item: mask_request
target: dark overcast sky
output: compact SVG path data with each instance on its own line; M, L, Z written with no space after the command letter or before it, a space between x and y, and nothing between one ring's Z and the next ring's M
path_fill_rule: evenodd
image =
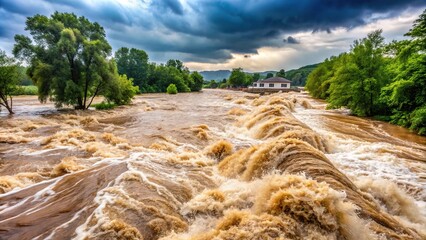
M364 37L368 32L377 28L382 28L387 38L400 38L411 26L414 19L422 12L426 5L426 0L260 0L104 0L0 0L0 48L10 53L14 42L13 35L24 33L26 17L36 14L49 15L55 11L70 12L85 16L92 21L99 22L106 30L108 39L114 50L122 46L139 48L147 51L152 61L163 62L171 58L181 59L192 69L227 69L239 66L252 71L284 68L289 69L321 61L332 54L337 54L348 49L353 40Z

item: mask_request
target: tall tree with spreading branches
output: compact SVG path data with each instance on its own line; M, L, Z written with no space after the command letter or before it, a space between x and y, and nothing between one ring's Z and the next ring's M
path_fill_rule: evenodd
M15 64L15 60L12 58L7 56L5 52L0 50L0 107L3 106L8 110L10 114L14 113L12 109L13 107L13 100L12 96L13 92L16 88L17 84L19 80L18 66Z
M94 98L108 87L109 83L118 77L114 73L114 65L106 58L110 55L111 47L107 41L104 29L97 22L93 23L84 17L78 17L72 13L62 13L56 12L49 17L40 15L27 18L25 30L29 31L32 38L22 35L15 35L16 43L13 50L14 55L29 62L28 74L39 88L39 99L44 103L49 97L59 108L63 105L72 105L77 109L88 109Z

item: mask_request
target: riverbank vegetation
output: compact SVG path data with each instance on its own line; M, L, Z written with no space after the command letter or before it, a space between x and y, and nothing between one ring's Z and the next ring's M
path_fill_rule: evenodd
M13 92L12 95L18 96L19 95L36 95L38 94L38 90L37 86L31 85L26 86L24 85L18 85Z
M422 135L426 135L426 9L414 23L413 28L404 35L411 38L407 40L394 41L386 45L381 30L372 31L367 37L355 41L350 51L327 59L316 68L308 77L306 88L313 97L324 99L329 103L329 108L335 108L346 107L350 109L352 114L359 116L373 117L406 127Z
M9 112L11 114L13 114L13 96L12 98L13 93L16 89L17 84L19 79L19 75L18 73L17 66L13 58L7 56L5 52L0 50L0 111L1 107L5 107Z
M119 74L126 74L129 78L133 79L135 85L138 86L141 93L147 93L166 92L167 87L171 84L176 85L178 92L186 92L201 91L203 84L203 77L197 72L190 72L188 68L184 66L180 60L174 59L168 60L166 64L148 63L149 58L148 55L145 51L139 49L122 47L115 52L115 60L117 64Z
M65 105L70 105L82 110L88 109L96 96L101 95L119 105L128 103L137 91L137 87L133 87L130 80L119 75L115 61L108 58L111 52L111 47L106 38L106 34L102 26L97 23L93 23L84 17L78 17L74 14L56 12L49 17L37 15L27 18L26 25L26 30L30 32L31 38L24 35L15 35L16 43L13 50L14 55L29 64L27 73L38 88L38 95L41 102L46 102L49 98L58 107ZM123 80L130 82L123 84Z
M12 95L38 95L40 102L53 101L56 107L72 106L76 109L86 110L91 106L96 96L103 96L106 100L101 104L96 105L96 109L104 109L130 103L135 94L153 92L166 92L166 88L173 83L179 92L201 91L203 84L203 77L197 72L192 72L179 60L170 60L165 64L148 63L148 56L145 51L139 49L122 47L115 52L114 57L110 57L112 49L106 38L105 29L96 22L91 22L83 16L79 17L72 13L62 13L56 12L49 17L38 14L27 18L25 30L29 31L30 37L19 34L15 36L15 44L13 50L15 58L7 56L4 51L0 51L0 104L12 114ZM20 63L25 63L26 67L22 67Z
M177 94L178 92L177 88L175 84L171 84L167 87L166 92L169 94Z

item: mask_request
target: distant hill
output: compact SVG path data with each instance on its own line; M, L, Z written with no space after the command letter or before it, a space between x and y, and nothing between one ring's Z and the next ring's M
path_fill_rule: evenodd
M319 64L310 64L312 65L307 65L302 67L298 69L294 69L286 71L286 78L292 81L292 85L295 86L304 86L306 82L306 80L308 76ZM214 71L204 71L198 72L203 76L204 80L209 81L213 80L220 81L223 79L228 79L231 74L231 70L218 70ZM265 77L269 73L275 74L278 71L269 70L271 71L258 72L262 78ZM255 74L253 73L247 73L250 74Z
M271 71L257 72L254 73L258 73L261 75L259 76L266 77L268 73L272 73L275 77L275 75L277 71L272 71L271 69Z
M214 71L204 71L198 72L203 76L204 80L208 81L213 80L217 80L228 79L231 74L231 71L229 70L218 70Z
M304 86L306 83L307 78L310 73L320 64L318 63L319 64L315 64L304 66L298 69L294 69L292 70L286 71L286 78L292 81L292 85L295 86Z

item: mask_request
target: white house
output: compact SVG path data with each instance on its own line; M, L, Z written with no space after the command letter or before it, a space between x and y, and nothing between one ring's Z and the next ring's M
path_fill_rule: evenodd
M287 79L280 77L273 77L268 79L260 80L258 81L253 83L253 85L249 88L258 90L263 89L270 89L275 90L290 89L291 85L291 81Z

